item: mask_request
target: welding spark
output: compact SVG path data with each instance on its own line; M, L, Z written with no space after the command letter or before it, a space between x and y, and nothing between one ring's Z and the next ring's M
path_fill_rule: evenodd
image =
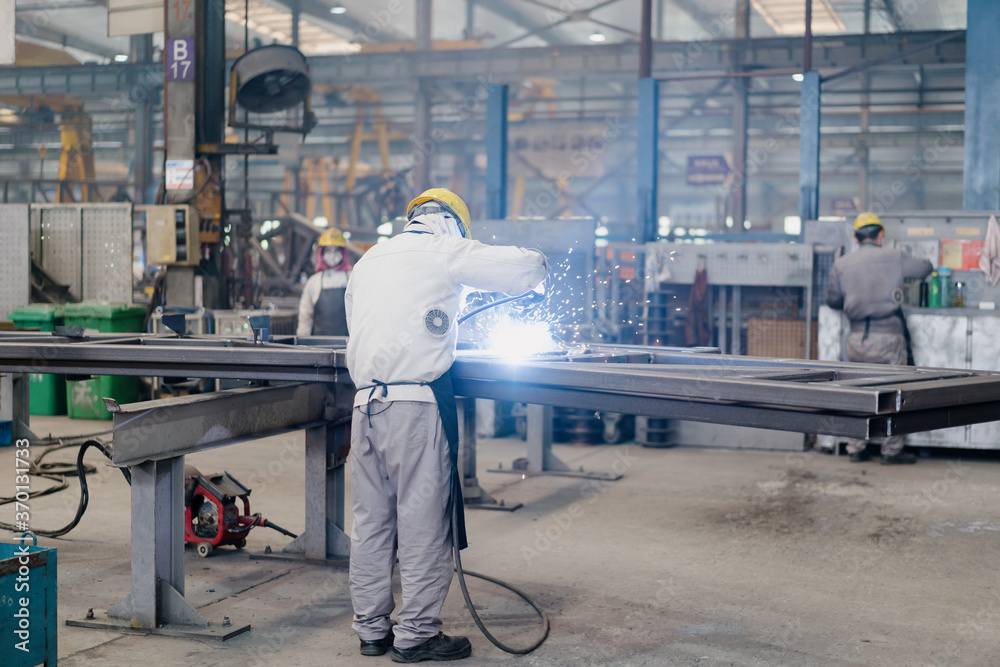
M518 359L554 351L559 348L552 334L548 323L541 321L527 322L505 319L494 326L487 339L486 347L489 352L508 359Z

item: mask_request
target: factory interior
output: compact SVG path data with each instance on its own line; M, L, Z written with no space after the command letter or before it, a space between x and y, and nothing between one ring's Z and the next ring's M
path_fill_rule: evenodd
M14 667L178 665L352 665L461 659L470 665L1000 665L1000 574L992 563L1000 542L1000 55L1000 1L973 0L0 0L0 533L0 665ZM393 590L389 611L374 612L365 578L379 568L372 535L388 535L383 591ZM444 571L443 606L427 598L433 570ZM416 405L430 408L431 423L392 421Z

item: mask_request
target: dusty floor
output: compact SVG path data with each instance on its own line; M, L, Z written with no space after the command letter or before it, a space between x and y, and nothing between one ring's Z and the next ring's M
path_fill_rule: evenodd
M684 449L655 450L626 445L613 447L555 447L566 462L595 471L619 470L625 477L614 484L555 477L526 479L483 472L481 482L507 501L526 504L516 513L470 512L466 567L505 579L534 596L552 617L548 643L528 657L510 657L491 646L473 626L455 583L442 614L448 633L470 635L475 652L466 665L1000 665L1000 463L934 459L904 468L855 463L822 454ZM102 467L92 479L90 510L68 539L42 541L58 547L61 666L390 664L389 658L360 658L351 626L346 569L249 558L248 554L287 543L279 533L256 528L245 552L226 549L205 560L187 550L187 599L212 621L251 622L253 632L225 643L118 634L64 626L66 617L81 617L89 607L106 608L126 595L129 588L129 493L125 481L95 454L87 459ZM187 460L206 472L226 469L253 488L253 509L297 533L303 528L302 432L194 455ZM473 582L469 588L488 623L510 642L529 643L538 626L529 609L487 584ZM76 485L69 491L32 501L32 521L36 527L55 527L69 520L77 503ZM482 440L479 461L482 469L524 455L518 440ZM35 418L33 426L38 433L91 432L107 423ZM0 448L0 469L12 470L12 448ZM10 522L13 509L3 506L0 517Z

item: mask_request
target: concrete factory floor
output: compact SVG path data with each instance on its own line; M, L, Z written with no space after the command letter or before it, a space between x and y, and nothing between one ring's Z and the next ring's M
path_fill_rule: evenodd
M625 473L620 482L604 483L557 477L521 478L482 472L484 486L509 502L525 503L517 512L470 511L466 567L505 579L534 597L553 619L548 643L528 657L511 657L494 648L473 626L455 583L442 613L448 633L469 635L475 650L467 665L1000 665L1000 464L988 461L929 459L909 467L887 467L819 454L682 448L657 450L628 445L593 447L556 446L557 453L574 468ZM210 620L252 624L252 632L224 643L119 634L64 626L65 619L110 606L129 592L129 490L124 480L95 454L87 459L102 467L92 479L90 510L68 539L41 541L58 548L60 666L203 665L389 665L389 657L362 659L352 630L346 568L250 559L247 554L288 543L279 533L255 528L243 553L227 547L206 560L186 550L186 598ZM253 488L252 509L296 533L303 529L302 462L304 434L297 433L194 455L187 460L207 473L226 469ZM530 609L488 584L472 581L471 594L497 636L525 646L535 637L539 627ZM71 518L78 498L75 482L69 491L32 501L32 526L59 527ZM523 443L512 440L482 440L479 461L482 469L523 456ZM108 423L35 418L32 425L38 433L94 432ZM0 470L12 470L13 448L0 449ZM2 520L11 521L12 508L5 506Z

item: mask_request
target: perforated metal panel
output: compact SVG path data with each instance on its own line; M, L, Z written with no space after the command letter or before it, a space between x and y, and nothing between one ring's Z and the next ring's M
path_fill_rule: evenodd
M107 204L103 205L83 205L82 210L83 240L82 245L82 262L83 300L93 300L131 303L132 297L131 270L132 242L131 204Z
M710 284L721 285L766 286L792 286L809 287L812 282L813 248L807 245L777 244L707 244L703 245L662 243L647 244L645 253L657 253L662 260L661 264L669 267L671 283L691 284L699 261L704 262Z
M0 319L7 319L14 308L27 305L30 297L30 266L27 251L29 240L29 208L27 204L0 204Z
M41 216L40 209L33 206L30 209L29 220L30 237L29 244L31 257L38 265L42 265L41 252L41 241L40 220Z
M37 209L40 216L39 253L42 267L58 282L69 286L73 295L79 298L81 294L82 283L81 262L81 214L79 206L69 205L38 205Z

